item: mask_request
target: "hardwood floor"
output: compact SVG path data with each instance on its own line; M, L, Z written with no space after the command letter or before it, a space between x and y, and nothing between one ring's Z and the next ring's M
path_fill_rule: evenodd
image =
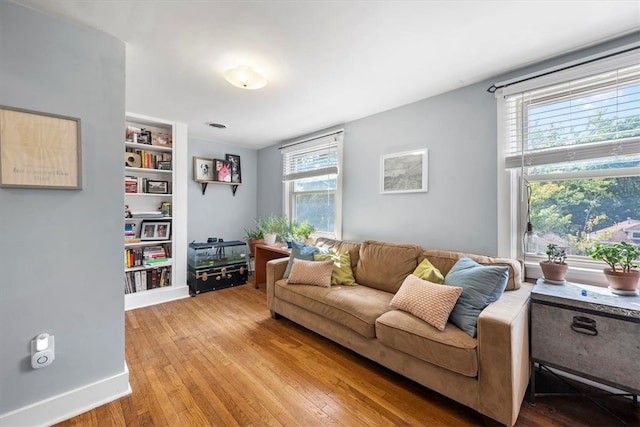
M285 319L273 321L266 306L265 290L246 285L201 294L196 297L126 312L126 356L133 394L66 421L57 426L385 426L474 426L494 423L472 410L404 378ZM625 424L581 398L569 397L543 397L534 408L525 401L516 426L616 426ZM640 425L640 411L627 399L616 397L604 400L627 425ZM556 387L543 378L540 387Z

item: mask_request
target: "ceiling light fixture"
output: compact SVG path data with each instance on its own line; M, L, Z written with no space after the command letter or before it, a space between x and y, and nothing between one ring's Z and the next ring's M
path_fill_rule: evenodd
M227 70L224 74L225 79L234 86L245 89L259 89L266 86L267 82L266 78L248 66L244 65L240 65L235 68Z

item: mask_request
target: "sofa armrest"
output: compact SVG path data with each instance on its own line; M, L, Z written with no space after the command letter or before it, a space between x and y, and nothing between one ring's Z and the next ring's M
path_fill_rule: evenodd
M284 258L280 258L268 261L266 264L266 283L267 301L269 309L273 311L274 307L273 303L275 299L275 282L282 279L288 263L289 257Z
M483 310L478 318L479 388L479 412L509 426L515 424L528 383L530 374L529 349L529 301L533 284L523 283L520 289L504 292L500 299Z

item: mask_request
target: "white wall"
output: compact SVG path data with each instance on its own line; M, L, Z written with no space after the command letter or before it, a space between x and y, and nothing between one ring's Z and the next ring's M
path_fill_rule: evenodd
M206 242L208 237L217 237L226 240L244 240L245 230L253 226L257 210L257 150L238 147L222 143L189 138L188 151L188 180L187 184L188 192L188 242ZM242 183L238 188L234 197L230 185L214 184L208 184L205 195L202 195L202 189L200 184L193 181L193 157L215 158L224 159L226 154L235 154L240 156L241 162Z
M7 1L0 1L0 104L15 107L81 118L83 190L57 190L0 188L0 424L13 425L4 415L125 373L124 356L124 308L122 266L123 193L122 189L124 137L123 128L125 109L125 47L122 42L98 32L66 23ZM30 340L42 331L55 335L56 358L51 366L38 370L30 368ZM51 411L44 414L54 420L59 414ZM65 410L79 410L72 405Z

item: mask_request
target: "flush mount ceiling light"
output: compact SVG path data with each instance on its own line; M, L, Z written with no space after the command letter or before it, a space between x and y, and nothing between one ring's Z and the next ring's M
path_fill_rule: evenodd
M241 65L237 67L227 70L224 74L225 79L234 86L245 89L259 89L263 87L268 83L265 77L258 73L250 67L245 65Z

